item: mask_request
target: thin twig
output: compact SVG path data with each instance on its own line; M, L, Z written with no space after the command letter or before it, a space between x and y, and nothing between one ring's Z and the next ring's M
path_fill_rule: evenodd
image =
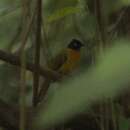
M107 37L106 24L107 24L106 21L106 17L108 17L104 15L106 15L105 12L103 4L104 6L103 2L105 1L101 0L95 0L95 13L97 21L98 35L99 38L101 43L103 44L99 47L101 47L102 45L103 48L106 47L107 41L108 40Z
M42 43L42 49L43 55L44 55L46 59L44 60L46 60L46 64L49 62L52 57L52 55L49 49L50 45L49 41L48 36L45 29L45 23L43 17L42 18L42 30L44 41L43 39L44 43L43 45Z
M123 18L126 12L127 8L126 8L122 10L117 19L115 23L112 24L107 30L109 33L114 31L118 26Z
M23 35L25 36L21 37L24 39L22 39L22 43L19 49L19 51L23 48L25 47L26 43L26 42L31 31L32 26L34 21L36 9L34 7L34 10L32 16L31 16L29 21L26 26L26 33L25 31Z

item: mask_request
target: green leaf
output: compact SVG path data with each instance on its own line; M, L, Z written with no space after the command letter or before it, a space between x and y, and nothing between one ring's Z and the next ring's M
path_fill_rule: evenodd
M47 103L45 108L41 107L41 111L36 118L38 125L45 127L49 127L54 125L65 121L71 118L80 113L88 108L89 108L90 103L91 104L98 101L106 99L104 98L112 97L120 93L125 89L125 85L129 82L130 72L130 46L126 44L124 45L120 45L118 41L118 45L112 48L108 49L104 55L99 58L98 64L94 67L89 70L89 73L88 71L84 71L84 73L79 74L78 73L76 77L64 82L59 83L59 87L52 97L51 95L49 99L48 97L48 103ZM122 41L121 43L127 43L126 41Z
M49 19L46 21L50 22L53 22L62 18L66 16L74 14L80 12L80 8L76 7L65 7L67 8L63 8L60 10L56 11L46 19Z

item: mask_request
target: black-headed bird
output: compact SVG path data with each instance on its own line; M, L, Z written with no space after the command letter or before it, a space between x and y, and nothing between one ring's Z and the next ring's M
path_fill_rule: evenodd
M66 49L64 50L53 59L51 61L48 66L49 66L49 68L55 71L56 71L62 75L67 75L74 71L78 66L80 61L81 49L84 45L81 41L76 39L72 39L70 43L68 45ZM48 90L49 86L51 82L51 80L49 79L45 79L45 80L42 86L40 91L39 92L39 101L41 101L45 95L47 90Z

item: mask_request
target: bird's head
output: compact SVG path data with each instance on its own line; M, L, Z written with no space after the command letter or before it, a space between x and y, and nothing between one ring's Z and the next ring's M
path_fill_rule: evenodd
M80 50L82 46L83 48L84 44L80 41L76 39L72 39L72 41L68 44L68 48L75 50Z

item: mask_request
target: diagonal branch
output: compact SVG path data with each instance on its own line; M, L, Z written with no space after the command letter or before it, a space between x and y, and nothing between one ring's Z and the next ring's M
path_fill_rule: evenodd
M9 63L13 65L20 66L21 68L20 57L10 53L6 52L5 52L2 50L0 50L0 60L2 60ZM48 77L54 80L58 80L60 78L60 74L59 74L56 72L46 68L44 68L40 66L39 68L40 72L40 75L47 78ZM32 62L26 61L26 69L32 72L34 72L35 68L34 64L30 63Z

